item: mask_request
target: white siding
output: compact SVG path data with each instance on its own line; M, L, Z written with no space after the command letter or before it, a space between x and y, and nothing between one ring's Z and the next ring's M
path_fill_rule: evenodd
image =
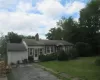
M18 60L22 62L23 59L28 59L28 52L26 51L22 51L18 52L12 51L14 52L10 52L6 53L8 54L8 64L12 63L16 63Z

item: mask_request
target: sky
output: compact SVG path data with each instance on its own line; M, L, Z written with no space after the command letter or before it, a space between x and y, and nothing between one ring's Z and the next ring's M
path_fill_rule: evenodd
M87 5L85 4L89 1L87 0L0 0L0 33L7 34L7 32L11 32L12 31L19 34L26 35L33 35L33 36L37 33L38 33L41 39L45 39L46 38L45 35L49 30L49 29L57 26L56 23L63 16L67 17L71 16L75 19L74 20L78 21L79 15L79 11Z

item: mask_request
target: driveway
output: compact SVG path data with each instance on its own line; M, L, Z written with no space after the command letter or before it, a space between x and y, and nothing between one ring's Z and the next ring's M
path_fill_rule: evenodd
M17 68L13 68L12 70L12 74L13 80L59 80L59 79L50 73L46 71L45 71L42 69L38 67L33 64L31 65L26 65L24 66L22 65ZM9 78L9 80L10 80L10 79Z

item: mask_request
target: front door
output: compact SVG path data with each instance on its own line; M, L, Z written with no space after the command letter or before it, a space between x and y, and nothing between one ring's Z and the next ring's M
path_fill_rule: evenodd
M38 49L34 49L34 61L37 61L38 59Z

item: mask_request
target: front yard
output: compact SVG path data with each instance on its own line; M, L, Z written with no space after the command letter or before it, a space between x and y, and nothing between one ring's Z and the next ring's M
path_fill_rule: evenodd
M95 60L99 57L85 57L83 58L83 57L75 60L65 61L56 61L42 62L40 64L48 68L50 68L56 71L61 73L65 73L73 77L84 78L82 79L89 80L100 80L100 66L96 66L94 62L95 62Z

